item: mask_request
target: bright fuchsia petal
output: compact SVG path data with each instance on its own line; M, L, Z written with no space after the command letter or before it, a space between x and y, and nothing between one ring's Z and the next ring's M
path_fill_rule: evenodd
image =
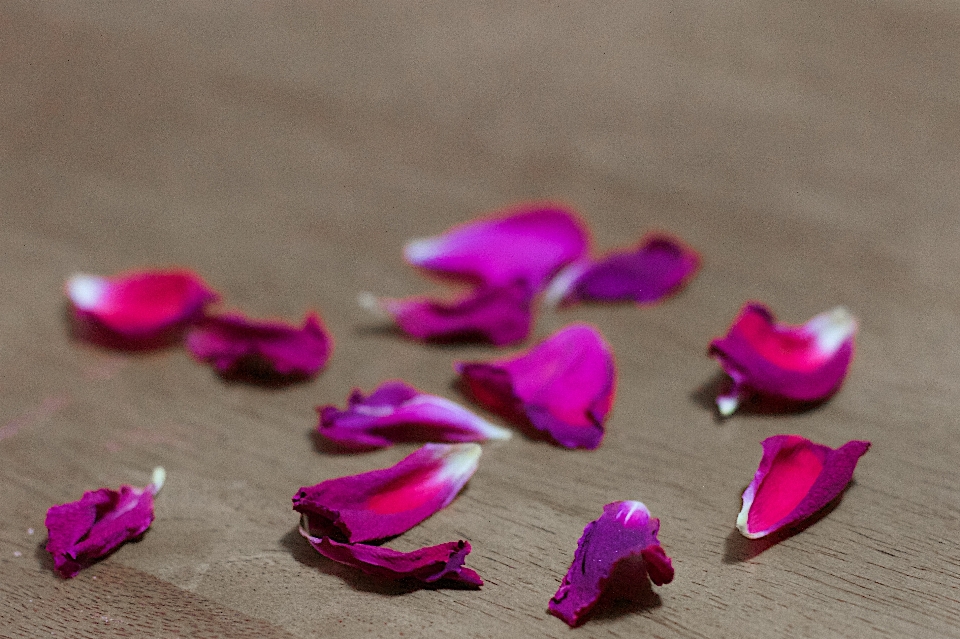
M187 347L196 360L212 364L217 371L223 374L248 370L282 376L313 376L326 364L332 348L332 341L316 314L311 313L306 316L302 329L277 322L254 322L240 315L227 315L208 317L191 326L187 335Z
M743 505L737 519L737 526L741 533L751 539L760 538L782 528L798 523L817 512L841 494L851 479L859 458L869 450L870 442L857 440L849 441L837 450L796 435L777 435L762 441L763 455L753 480L742 496Z
M205 305L218 299L218 295L210 289L198 275L184 270L135 271L110 277L79 274L72 277L66 282L66 292L84 337L118 346L135 347L160 341L200 316Z
M385 447L403 441L467 442L495 439L508 439L511 435L510 431L493 425L455 402L438 396L423 393L401 381L392 381L383 384L366 398L358 388L351 393L346 410L340 411L336 406L328 405L318 409L321 418L318 427L319 434L342 445L362 447Z
M522 281L533 291L540 291L547 280L563 266L581 257L587 249L589 239L582 223L574 213L558 205L539 203L531 203L455 227L440 235L412 241L405 248L405 257L413 265L443 274L466 279L490 286L502 286Z
M473 443L458 444L427 444L392 467L326 481L311 487L302 487L293 498L293 509L306 517L308 533L318 532L320 536L336 536L352 543L383 539L403 533L448 505L475 472L481 453L480 445Z
M624 583L615 584L620 592L628 592L628 588L639 589L640 580L648 578L658 586L671 582L674 576L672 562L658 542L659 519L651 517L646 505L636 501L621 501L607 504L601 517L587 525L581 537L572 563L560 587L549 603L549 611L573 627L583 622L601 596L611 577Z
M46 550L53 555L55 570L61 577L70 578L97 559L105 556L125 542L141 535L149 528L153 520L153 498L162 486L165 475L163 469L158 467L154 471L152 483L143 488L122 485L118 491L106 488L86 492L79 501L53 506L47 512L45 523L49 533Z
M733 413L742 398L753 393L799 401L815 401L827 398L842 384L853 357L857 322L845 308L839 307L816 316L800 327L777 323L772 313L763 304L751 303L744 306L725 337L713 340L708 353L716 359L733 381L733 391L717 398L718 409L725 416Z
M564 328L520 356L486 363L459 362L454 365L473 397L482 404L510 418L526 420L537 429L550 435L556 442L565 447L594 449L601 443L604 433L604 423L615 396L616 372L611 350L597 330L589 325L578 324Z

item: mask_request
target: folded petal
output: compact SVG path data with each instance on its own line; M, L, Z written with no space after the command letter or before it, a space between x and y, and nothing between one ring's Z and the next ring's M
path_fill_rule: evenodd
M579 258L586 251L589 238L581 222L574 213L562 207L550 204L534 203L455 227L440 235L412 241L405 248L405 258L413 265L442 274L466 279L491 286L500 286L523 281L532 291L540 291L550 277L564 265Z
M311 487L302 487L293 498L293 509L306 517L307 531L314 535L338 537L352 543L382 539L403 533L448 505L475 472L481 453L480 445L473 443L458 444L427 444L392 467L326 481Z
M279 322L256 322L239 315L208 316L191 326L187 335L187 348L198 361L210 363L220 373L252 371L282 376L313 376L324 366L331 352L332 341L316 314L311 313L306 316L301 329Z
M565 447L594 449L601 443L604 433L604 424L614 398L616 382L616 371L611 350L597 330L591 326L579 324L564 328L520 356L489 362L459 362L454 365L472 396L480 403L514 420L529 423L538 430L550 435L556 442Z
M80 500L51 507L47 513L45 523L49 533L46 550L53 555L55 571L62 577L70 578L97 559L105 556L127 541L143 534L150 526L154 518L153 498L162 486L165 474L161 467L154 470L153 482L144 488L122 485L119 490L104 488L94 491L87 491Z
M607 504L601 517L587 525L581 537L572 563L560 587L549 603L549 611L573 627L583 622L606 588L616 586L619 591L628 594L630 588L640 590L640 580L648 577L657 586L672 582L674 572L671 561L658 542L659 519L653 518L644 504L636 501L621 501ZM623 581L619 584L609 583L611 578Z
M611 254L596 261L583 260L573 263L560 272L551 284L547 293L547 301L552 304L574 303L580 301L633 301L639 304L653 304L678 291L694 276L700 265L700 258L698 254L675 239L661 235L648 236L636 249Z
M354 389L349 399L347 408L341 411L331 404L319 408L320 418L318 429L319 434L342 445L361 447L385 447L401 441L467 442L495 439L508 439L511 435L510 431L493 425L455 402L438 396L423 393L401 381L391 381L383 384L366 398L359 389Z
M867 452L871 442L852 440L836 450L796 435L777 435L762 441L763 455L753 480L743 494L743 505L737 519L737 527L744 536L755 540L784 527L798 523L817 512L841 494L851 479L859 458Z
M718 407L724 416L735 411L741 399L753 393L797 401L815 401L825 399L835 392L843 382L853 357L857 322L845 308L839 307L816 316L803 325L799 326L777 323L772 313L762 304L748 303L741 311L725 337L713 340L708 353L718 361L733 381L732 391L717 398Z

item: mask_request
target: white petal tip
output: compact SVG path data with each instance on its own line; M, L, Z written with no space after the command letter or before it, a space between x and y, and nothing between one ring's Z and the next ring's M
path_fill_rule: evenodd
M66 284L67 295L75 306L82 310L91 310L97 307L106 288L107 283L103 278L95 276L83 274L76 274L69 278Z
M392 319L389 314L384 308L381 300L371 293L367 292L360 292L357 296L357 301L359 306L370 313L374 316L381 319Z
M586 263L573 263L562 269L550 282L544 294L543 301L545 306L552 309L560 305L567 296L577 280L586 269Z
M728 417L736 411L739 405L739 400L737 397L725 396L721 396L716 399L716 405L721 416Z
M166 479L166 472L164 468L158 466L153 470L151 482L151 491L155 496L162 488Z
M436 242L435 238L420 238L409 241L404 248L404 255L408 262L418 265L432 259L436 254Z

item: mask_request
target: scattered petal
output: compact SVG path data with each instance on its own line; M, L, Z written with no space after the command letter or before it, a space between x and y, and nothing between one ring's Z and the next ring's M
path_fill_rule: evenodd
M640 579L648 578L658 586L671 582L674 576L672 562L658 542L659 519L651 517L646 505L636 501L622 501L607 504L601 517L586 526L578 544L574 559L560 587L549 603L549 611L573 627L583 622L606 588L612 587L640 589ZM620 580L622 584L608 583L612 578Z
M403 533L448 505L475 472L481 453L480 445L473 443L458 444L427 444L392 467L326 481L311 487L302 487L293 498L293 509L305 516L308 533L342 538L351 543L383 539Z
M755 540L779 529L798 523L820 510L841 494L852 478L858 460L870 447L870 441L851 440L836 450L796 435L776 435L762 441L763 455L753 480L743 494L743 505L737 519L737 527L744 536Z
M153 482L142 489L123 484L118 491L106 488L86 492L79 501L53 506L47 512L45 523L49 532L46 550L53 555L55 570L61 577L70 578L99 558L106 556L126 541L139 537L150 527L154 517L153 498L161 488L165 474L162 467L154 470Z
M520 356L484 363L457 362L455 366L471 395L481 404L513 420L530 424L538 430L548 434L563 447L593 449L599 446L604 434L604 424L615 395L616 371L611 350L597 330L591 326L579 324L564 328Z
M777 323L772 313L762 304L748 303L741 311L724 338L712 340L708 353L719 362L734 383L731 391L716 398L721 415L727 416L734 412L742 400L754 393L793 401L808 402L826 399L840 388L853 358L857 321L845 308L839 307L816 316L801 326Z
M455 402L442 397L423 393L401 381L392 381L383 384L367 397L355 388L348 400L348 407L342 411L332 404L319 408L320 418L318 429L319 434L342 445L358 447L386 447L401 441L470 442L498 439L508 439L511 435L510 431L493 425Z
M333 342L315 313L306 315L302 329L278 322L256 322L239 315L227 315L206 317L190 327L187 336L187 347L197 361L210 363L221 374L250 372L272 376L313 376L322 369L330 355Z

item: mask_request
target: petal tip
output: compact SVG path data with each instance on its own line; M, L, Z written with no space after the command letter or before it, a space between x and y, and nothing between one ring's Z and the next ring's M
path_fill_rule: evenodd
M166 477L166 472L164 468L160 466L158 466L153 469L150 485L151 492L155 495L159 493L165 483Z

